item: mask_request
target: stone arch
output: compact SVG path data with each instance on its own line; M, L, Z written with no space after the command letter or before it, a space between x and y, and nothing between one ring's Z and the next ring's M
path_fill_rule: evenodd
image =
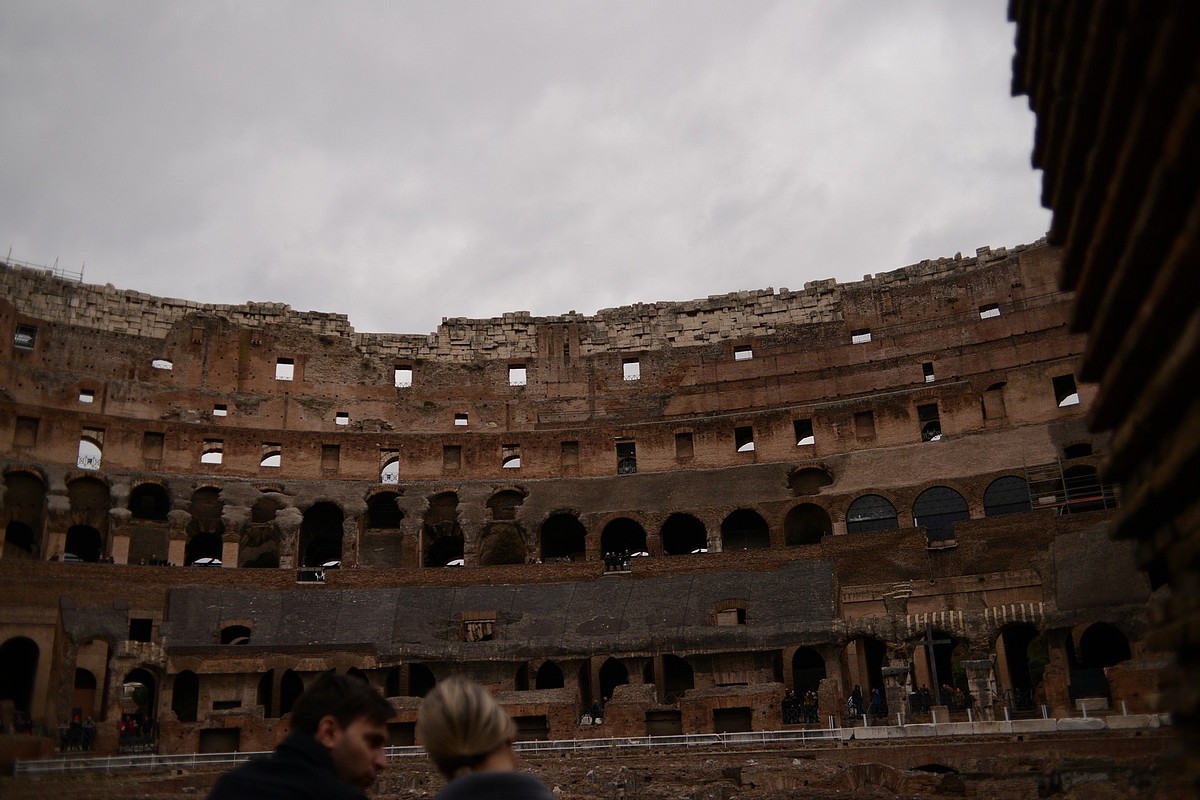
M1131 658L1131 651L1129 640L1122 631L1110 623L1101 621L1092 624L1083 630L1078 639L1078 665L1082 668L1105 668L1114 666Z
M721 524L722 550L729 551L769 548L771 544L768 525L761 515L752 509L739 508L727 515Z
M15 709L28 717L32 716L33 695L37 674L40 655L40 649L34 641L26 637L18 636L6 640L0 647L0 702L11 701Z
M367 520L366 527L372 529L399 529L404 516L397 503L401 496L400 492L393 490L383 490L372 493L367 499Z
M586 529L574 514L567 512L558 512L550 515L542 524L539 535L540 543L540 556L544 561L559 560L582 561L586 556Z
M962 495L952 488L944 486L933 486L921 492L913 503L913 517L915 526L925 528L929 542L950 540L954 538L953 523L969 519L968 505Z
M526 498L527 492L511 488L497 491L488 499L486 505L491 521L515 521L520 507Z
M686 659L672 654L664 654L662 659L663 669L663 685L662 689L665 702L669 704L673 703L685 692L695 687L694 669Z
M136 667L127 672L122 682L122 719L135 718L140 725L157 718L158 680L148 668ZM144 688L139 690L138 685Z
M45 528L46 484L39 474L23 470L10 470L4 475L5 490L3 497L3 508L5 524L4 543L4 557L37 557L41 552L42 532Z
M1049 660L1049 654L1046 639L1031 623L1016 623L1005 627L997 636L996 650L1001 659L999 666L1001 688L1009 708L1032 709L1041 679Z
M703 522L695 516L685 513L672 513L663 524L660 533L664 555L674 555L689 554L708 549L707 531Z
M818 651L812 647L803 646L797 648L791 659L792 683L794 690L799 696L808 691L817 691L821 680L827 678L826 664L824 659Z
M822 466L804 466L792 470L787 477L789 487L795 497L817 495L822 487L833 483L833 477L829 470Z
M557 689L564 688L565 680L563 671L555 661L546 660L539 667L535 676L535 688L540 690L543 689Z
M605 702L611 699L616 686L630 683L628 670L622 661L611 656L602 665L599 671L599 677L601 696Z
M601 534L600 548L603 553L636 553L645 552L647 539L645 531L641 524L627 517L619 517L607 522Z
M299 564L308 567L319 567L326 564L341 561L344 530L344 513L337 504L327 501L320 501L309 507L303 514L299 536Z
M194 491L189 505L190 517L186 530L188 537L185 549L185 565L189 565L202 558L221 559L223 546L224 523L222 517L224 505L218 488L211 486L202 486Z
M166 487L159 483L151 481L147 481L139 484L132 489L129 496L128 507L133 519L157 521L165 521L170 510L170 498Z
M71 479L67 484L70 509L70 522L72 526L91 527L99 534L100 540L99 550L102 555L107 543L109 520L109 510L111 499L110 488L107 482L91 475Z
M268 487L259 489L260 494L251 507L247 525L239 543L239 566L246 568L278 568L280 564L280 545L279 532L275 524L276 514L287 505L283 495L273 488Z
M184 670L175 676L172 687L171 708L180 722L196 722L198 717L199 697L200 684L198 676L190 670Z
M73 525L68 529L65 544L65 553L73 555L83 561L95 563L99 561L103 551L103 540L100 531L89 525Z
M419 663L409 665L408 695L412 697L424 697L436 686L437 682L436 676L428 666Z
M820 543L822 537L832 533L832 521L827 511L821 506L810 503L804 503L795 506L789 511L784 520L785 544L789 546L795 546Z
M1026 512L1032 509L1029 485L1025 479L1014 475L1000 477L992 481L985 489L983 499L985 517L993 517Z
M528 552L523 529L518 522L511 521L489 522L484 528L479 547L479 564L484 565L523 564L527 560Z
M849 506L846 513L847 533L857 533L895 530L899 529L897 512L892 502L878 494L868 494L857 497Z
M462 529L458 519L458 495L453 492L443 492L431 497L424 519L425 551L424 564L428 567L439 567L464 557L464 538Z

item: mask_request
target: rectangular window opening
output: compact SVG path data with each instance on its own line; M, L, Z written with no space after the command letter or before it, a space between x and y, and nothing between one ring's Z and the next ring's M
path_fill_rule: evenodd
M142 642L152 642L153 621L152 618L130 618L128 637L129 641Z
M1074 405L1079 404L1080 400L1075 380L1073 375L1069 374L1053 377L1052 380L1055 396L1058 407L1062 408Z
M261 450L260 467L265 468L280 468L282 459L282 447L281 443L262 443Z
M349 426L350 418L349 412L336 412L335 419L335 424L339 426Z
M681 460L694 458L694 441L692 432L680 432L675 434L675 452L676 458Z
M794 434L797 446L815 445L815 438L812 419L799 419L794 421Z
M281 357L277 359L275 373L275 380L280 381L292 381L294 378L294 369L295 371L294 359Z
M852 332L851 340L853 344L861 344L870 342L872 338L871 333L869 329L859 329Z
M40 422L39 418L17 416L14 434L13 445L16 448L31 448L36 446L39 426Z
M926 383L935 382L935 375L933 362L924 362L922 365L923 376Z
M516 444L507 444L502 446L502 458L501 467L508 469L521 468L521 456L520 445Z
M560 443L560 456L562 467L577 467L579 464L579 441L565 441Z
M856 436L861 439L872 438L876 435L874 416L872 411L864 411L862 412L856 412L854 416Z
M494 639L496 616L496 612L477 612L461 611L460 634L461 640L465 642L490 641Z
M734 357L735 361L744 361L753 359L753 351L751 346L747 345L735 346L734 351Z
M640 380L640 359L625 359L623 362L623 379L626 381L635 381Z
M979 315L980 319L987 319L1000 316L1001 312L998 304L993 303L980 306L979 309Z
M80 403L90 404L94 402L95 394L94 390L88 389L81 389L79 393L78 399Z
M755 449L753 430L752 426L735 427L735 444L737 452L753 452Z
M635 474L637 471L636 458L636 446L634 440L630 439L618 439L616 443L617 469L617 474Z
M394 369L394 384L396 388L408 388L412 386L413 378L413 370L411 366L405 365L396 365Z
M321 448L321 470L326 473L335 473L338 471L340 462L340 446L336 444L323 444Z
M918 418L921 429L922 441L940 441L942 437L938 407L936 403L917 406Z
M991 386L986 389L983 396L983 409L985 419L1001 419L1006 417L1006 408L1003 393L1003 389L1004 383L999 383Z
M508 369L509 381L509 386L525 386L527 382L527 368L523 365L510 365Z
M36 340L37 328L33 326L18 324L15 329L13 343L14 349L27 350L33 350Z
M144 461L148 463L153 463L160 462L163 457L165 441L165 434L158 432L145 432L143 436L142 456Z
M204 439L200 461L203 464L211 464L215 465L223 463L223 440L219 439Z
M399 483L399 451L394 449L380 449L380 482L384 484L394 485Z
M99 429L83 428L81 436L77 456L77 468L97 471L101 467L104 430Z
M454 416L454 426L468 426L468 413L456 413Z
M212 416L217 417L225 417L228 413L227 405L225 404L219 403L214 405L212 411Z
M462 449L460 445L443 445L443 471L456 471L460 468L462 459L461 453Z

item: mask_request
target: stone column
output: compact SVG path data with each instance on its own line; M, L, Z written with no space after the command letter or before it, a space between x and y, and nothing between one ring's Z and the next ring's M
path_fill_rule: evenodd
M966 674L969 690L973 696L975 709L979 719L990 720L994 719L993 705L996 695L996 687L993 657L965 660L961 662Z
M168 512L168 534L169 538L167 560L170 564L183 565L186 558L187 528L191 520L191 513L178 509L174 509Z
M130 547L131 535L130 521L133 513L128 509L123 507L109 509L110 525L110 548L108 554L116 564L127 564Z
M46 497L47 519L47 546L44 555L47 559L57 556L61 558L65 552L67 531L70 525L70 503L65 484L61 479L54 480Z
M907 716L908 708L908 701L911 690L909 683L911 672L908 666L882 667L882 674L885 686L885 694L889 718L895 721L897 713Z
M297 565L297 538L303 519L302 513L293 506L278 510L274 522L279 532L279 556L281 569L294 569Z
M243 540L249 525L250 515L250 509L245 507L232 507L227 506L223 509L222 520L224 531L222 538L222 552L221 559L223 567L230 568L238 567L240 563L240 544Z

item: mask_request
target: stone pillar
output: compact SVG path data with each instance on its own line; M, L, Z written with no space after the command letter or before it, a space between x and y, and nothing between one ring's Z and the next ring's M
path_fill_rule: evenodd
M907 716L908 708L908 701L911 690L909 683L911 672L908 666L882 667L882 674L885 686L885 696L890 720L895 720L898 713Z
M174 509L168 512L168 534L169 538L167 560L170 564L183 565L186 558L187 528L191 520L191 516L189 512L178 509Z
M70 525L70 503L65 483L59 478L53 480L46 497L47 521L47 539L44 557L48 559L56 556L60 558L65 552L67 531Z
M973 696L975 712L978 719L989 720L994 719L993 705L996 697L996 687L993 656L980 659L965 660L960 663L966 672L969 690Z
M223 508L222 521L225 530L222 536L222 566L228 568L237 568L240 563L240 544L244 539L249 525L250 515L250 509L243 507Z
M110 524L110 542L108 554L116 564L127 564L130 547L131 533L130 523L132 516L132 512L128 508L118 507L109 510Z
M1055 717L1069 716L1072 711L1069 692L1070 672L1066 649L1070 631L1065 628L1046 632L1049 662L1043 674L1043 678L1040 686L1038 702L1044 703L1049 707L1051 715Z
M298 508L289 507L279 510L276 514L274 522L279 532L279 556L281 569L294 569L297 564L297 544L298 533L304 517Z

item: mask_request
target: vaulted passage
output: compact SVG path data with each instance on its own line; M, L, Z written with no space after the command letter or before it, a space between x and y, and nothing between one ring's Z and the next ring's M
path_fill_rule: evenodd
M540 536L541 557L544 561L559 560L584 561L586 549L586 530L575 516L567 513L552 514L542 525Z
M458 495L447 491L432 498L424 519L425 555L424 564L428 567L440 567L464 558L464 542L463 533L458 520Z
M626 518L619 518L613 520L606 525L601 536L601 552L606 553L625 553L629 554L645 552L646 544L646 535L642 526L633 520Z
M28 716L31 712L31 702L40 654L37 644L31 639L24 637L15 637L0 644L0 702L11 701L16 710Z
M707 534L704 523L691 514L681 513L675 513L670 516L663 525L661 535L664 555L674 555L689 554L708 549Z
M336 566L342 558L343 529L344 515L338 506L329 502L321 502L315 504L304 513L300 531L300 562L303 566L316 567L325 565Z
M738 509L727 516L721 526L723 551L770 548L769 528L765 520L755 511L748 509Z
M814 504L802 504L792 508L787 515L784 522L785 538L786 545L793 546L819 543L822 537L832 533L832 525L828 512L824 509Z

